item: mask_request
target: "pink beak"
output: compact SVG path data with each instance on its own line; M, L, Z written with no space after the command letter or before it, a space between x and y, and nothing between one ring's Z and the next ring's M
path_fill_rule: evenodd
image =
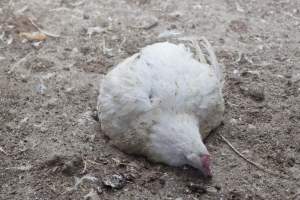
M203 155L202 157L201 155L202 170L203 174L207 177L212 177L211 167L210 167L211 165L210 164L211 158L210 160L210 155Z

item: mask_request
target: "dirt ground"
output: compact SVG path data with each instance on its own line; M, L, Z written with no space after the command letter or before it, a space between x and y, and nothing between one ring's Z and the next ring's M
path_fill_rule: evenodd
M0 7L0 199L93 199L174 199L178 200L195 199L300 199L300 9L300 0L188 0L184 1L134 0L1 0ZM163 165L150 163L143 158L126 155L110 145L108 140L100 130L100 126L95 116L95 107L100 79L111 67L148 44L158 41L167 41L174 37L185 37L188 36L206 36L213 45L220 61L226 65L226 81L224 92L226 103L226 111L224 125L210 135L206 143L213 157L213 168L214 176L212 180L203 180L195 170L187 168L177 169ZM248 158L277 173L283 174L286 178L271 175L254 167L236 155L217 135L222 134L241 152ZM24 32L32 33L38 31L30 19L40 28L50 33L45 41L31 41L24 36ZM80 177L84 177L82 182L74 186Z

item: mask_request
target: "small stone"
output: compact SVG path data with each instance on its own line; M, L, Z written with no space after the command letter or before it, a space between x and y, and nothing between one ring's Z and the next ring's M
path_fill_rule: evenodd
M229 124L234 125L238 124L238 120L233 118L228 121L231 123Z
M244 70L246 71L242 71L241 76L246 77L253 76L257 78L260 76L260 71L256 70Z
M26 83L27 81L28 83L28 76L24 74L21 74L20 77L22 82Z
M72 87L68 87L70 88L66 88L65 92L68 93L69 93L73 92L74 88Z
M214 186L219 192L221 190L221 186L220 185L216 185Z
M256 101L263 101L265 98L264 87L256 85L251 85L253 86L246 87L240 86L240 89L243 94L247 96L249 96Z
M255 133L256 131L256 126L255 126L251 124L249 124L247 128L247 129L249 132L250 133Z
M293 9L293 13L296 14L300 13L300 10L298 9Z
M48 128L44 126L43 125L40 129L41 132L44 133L48 131Z
M123 176L118 174L114 174L114 175L107 177L106 176L103 180L104 187L105 186L109 188L116 189L122 189L125 185L126 184L125 180Z
M213 194L215 194L219 191L214 187L209 187L205 189L208 191L206 192Z
M170 19L175 20L183 16L183 13L178 11L174 11L176 12L173 12L169 14L168 15Z
M56 98L51 98L47 101L46 105L48 109L53 109L57 104L58 99Z
M206 188L203 186L199 184L191 183L187 186L191 192L194 193L202 194L207 193L207 188Z

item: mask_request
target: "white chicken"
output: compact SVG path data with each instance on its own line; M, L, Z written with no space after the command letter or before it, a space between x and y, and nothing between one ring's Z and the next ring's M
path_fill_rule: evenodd
M223 79L222 65L218 63L211 46L206 39L202 39L202 45L206 53L205 57L198 45L194 44L200 61L195 59L192 52L182 44L178 45L166 42L156 43L145 47L141 51L126 59L114 68L106 75L101 83L97 106L102 129L116 147L127 153L143 155L152 161L163 163L173 166L189 165L200 170L206 176L212 176L210 162L210 155L203 141L210 131L221 123L224 111L224 102L222 93Z

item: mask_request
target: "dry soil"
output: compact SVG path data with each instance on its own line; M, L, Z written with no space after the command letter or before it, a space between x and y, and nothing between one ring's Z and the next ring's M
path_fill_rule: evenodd
M0 199L129 199L269 199L300 199L300 32L300 1L294 0L176 0L42 0L0 0L0 7ZM195 170L187 168L179 169L150 163L143 158L126 155L110 145L108 140L100 130L100 126L95 115L96 100L100 79L114 65L136 52L142 47L157 41L164 41L186 36L205 36L213 44L220 62L226 65L226 81L224 92L226 103L226 111L224 125L213 132L206 142L213 157L213 166L214 176L212 180L204 180ZM283 174L286 178L271 175L254 167L236 155L220 138L218 134L224 135L246 157L277 173ZM44 41L31 41L25 38L24 34L38 31L30 19L40 28L51 33ZM89 176L75 187L76 181L85 175Z

